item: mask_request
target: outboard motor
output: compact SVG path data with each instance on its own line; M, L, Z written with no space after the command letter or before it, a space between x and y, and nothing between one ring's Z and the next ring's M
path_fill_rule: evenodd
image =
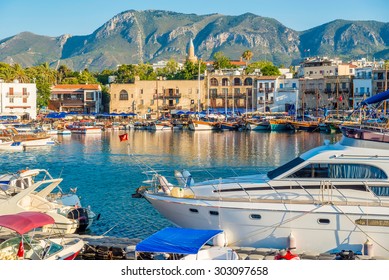
M88 212L86 208L77 208L72 210L68 213L67 218L75 220L79 221L78 222L78 227L76 233L84 233L89 225L89 221Z

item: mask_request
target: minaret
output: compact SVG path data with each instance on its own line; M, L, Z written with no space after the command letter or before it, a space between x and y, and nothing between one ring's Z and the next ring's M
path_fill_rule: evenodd
M197 63L198 59L197 60L197 56L195 56L194 49L193 39L191 37L189 44L188 50L187 61L194 62L192 63Z

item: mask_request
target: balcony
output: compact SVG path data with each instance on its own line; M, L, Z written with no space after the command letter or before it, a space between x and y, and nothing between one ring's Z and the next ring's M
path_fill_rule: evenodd
M15 92L12 94L11 95L8 91L6 94L6 97L12 97L23 98L27 98L31 95L30 94L29 92L25 93L21 92Z
M154 99L174 99L181 98L181 94L177 93L174 94L172 93L168 94L159 94L158 97L155 93L154 95Z
M175 109L179 110L178 107L179 106L171 105L161 105L163 106L159 106L158 109L159 110L175 110Z
M259 87L258 92L262 93L266 92L264 93L272 93L276 90L273 88L260 88Z

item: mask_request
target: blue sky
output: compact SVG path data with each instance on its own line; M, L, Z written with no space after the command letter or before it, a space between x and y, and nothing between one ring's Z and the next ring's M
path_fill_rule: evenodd
M306 0L197 0L193 1L183 0L65 0L0 0L0 40L24 31L27 31L42 35L57 36L64 34L81 35L89 34L120 12L128 10L166 10L185 13L193 13L201 15L213 13L218 13L226 15L238 15L249 12L266 17L274 18L286 26L298 31L305 30L328 22L337 19L362 20L375 20L389 23L389 0L326 0L322 1Z

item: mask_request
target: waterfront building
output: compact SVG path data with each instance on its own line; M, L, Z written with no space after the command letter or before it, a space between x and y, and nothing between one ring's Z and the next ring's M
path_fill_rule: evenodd
M338 65L342 62L337 60L329 59L327 57L319 58L315 58L308 58L303 61L300 65L299 69L298 70L298 75L299 77L310 78L322 78L325 76L337 76L338 74Z
M352 97L354 108L355 108L359 105L361 101L371 96L372 90L371 92L372 86L372 69L371 65L366 67L356 68L355 71L355 75L353 81L353 93Z
M138 76L133 83L121 84L110 84L110 113L135 113L145 118L158 118L163 115L172 114L178 111L198 111L198 102L199 98L202 105L204 101L205 84L203 79L199 81L197 80L165 80L160 77L154 81L140 80Z
M378 93L382 92L388 89L388 85L389 73L388 69L383 66L383 67L376 69L375 68L372 72L372 94L374 95Z
M206 106L207 108L214 109L220 112L230 111L234 113L239 111L241 113L248 111L252 111L257 108L255 92L255 80L261 76L257 74L245 74L244 71L234 70L216 70L213 72L209 72L206 77L207 83L207 89L206 94L208 95L204 97L207 101Z
M37 91L35 83L21 83L17 80L15 80L11 83L6 83L0 80L0 115L3 116L9 115L26 118L27 119L36 119L37 113Z
M289 112L293 108L299 108L299 78L290 78L289 72L287 72L286 75L281 76L278 80L278 86L274 94L274 103L271 109L272 112Z
M49 109L59 112L65 111L68 112L86 113L87 114L95 113L99 113L103 111L102 104L102 94L100 85L96 84L60 84L52 87L51 92L49 104Z

